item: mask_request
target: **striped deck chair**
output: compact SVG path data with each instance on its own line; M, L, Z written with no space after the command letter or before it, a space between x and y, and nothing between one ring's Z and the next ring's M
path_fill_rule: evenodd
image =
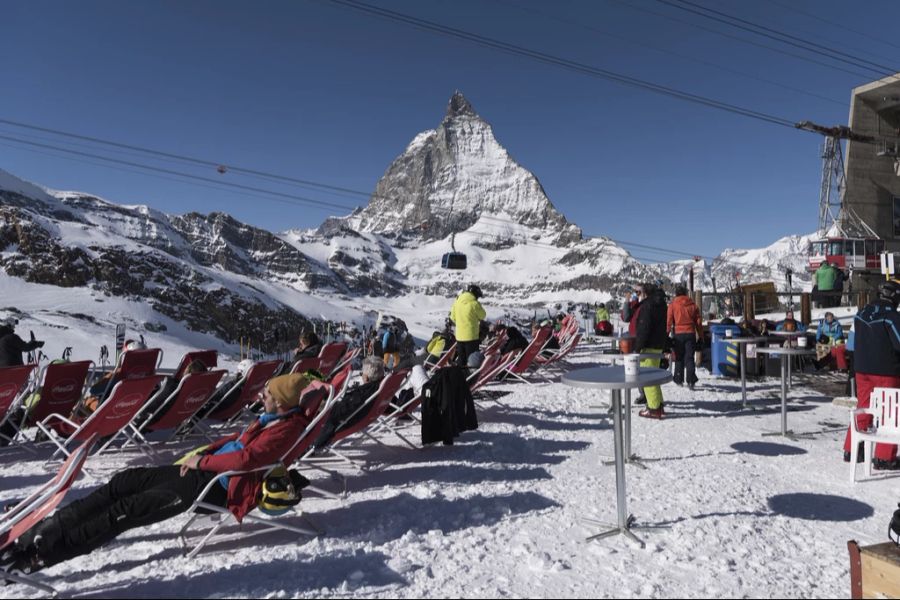
M301 428L297 433L296 440L279 462L248 471L232 471L220 474L227 477L242 476L258 476L263 478L276 468L289 466L310 448L330 415L332 390L330 386L321 382L313 381L303 391L299 406L308 420L297 422ZM188 553L187 558L193 558L223 526L235 520L233 514L225 508L205 501L207 495L214 485L221 485L218 477L209 482L190 508L191 516L179 533L179 537L184 548L188 548L187 534L190 527L205 514L211 514L219 520ZM285 516L266 518L252 514L244 516L245 521L267 525L264 531L284 530L306 536L316 536L324 533L303 517L309 527L300 527L283 522ZM313 486L307 486L318 491L324 492Z
M87 458L98 438L96 434L89 437L67 457L52 480L4 513L0 514L0 551L9 547L51 513L61 502L78 477ZM53 587L37 581L33 577L18 573L12 573L4 569L0 571L0 578L26 585L56 597L57 593Z

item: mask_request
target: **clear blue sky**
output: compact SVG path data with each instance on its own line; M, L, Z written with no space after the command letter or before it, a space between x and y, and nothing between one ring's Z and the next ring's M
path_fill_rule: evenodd
M555 206L589 233L711 256L728 247L761 247L786 234L812 232L816 228L820 137L640 91L370 16L320 0L250 2L220 1L89 1L5 0L1 6L4 35L0 36L0 117L367 191L417 132L437 126L454 89L462 90L515 159L538 176ZM858 67L845 66L852 74L805 62L689 26L689 22L766 45L786 47L650 0L615 0L547 2L397 0L386 7L515 44L791 119L846 124L851 88L879 77ZM53 188L86 190L120 203L145 203L169 213L226 211L247 222L274 230L316 226L332 211L294 206L171 180L28 151L0 139L0 168ZM860 4L835 0L762 0L755 2L696 0L703 4L900 70L900 47L878 41L894 39L900 4L886 0ZM346 205L365 201L228 175L227 179ZM58 145L59 138L0 125L0 133ZM112 156L179 170L186 168L114 151ZM766 78L831 100L821 99L747 77ZM746 73L740 76L676 54ZM636 250L632 253L649 258L675 258ZM213 170L192 171L219 178ZM842 30L838 23L869 35Z

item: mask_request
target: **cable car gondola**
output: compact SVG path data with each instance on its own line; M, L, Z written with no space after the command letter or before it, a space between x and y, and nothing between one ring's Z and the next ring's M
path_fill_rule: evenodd
M458 270L465 270L467 267L467 258L465 254L456 250L455 247L455 233L451 235L451 247L452 251L444 254L441 263L441 267L445 269Z

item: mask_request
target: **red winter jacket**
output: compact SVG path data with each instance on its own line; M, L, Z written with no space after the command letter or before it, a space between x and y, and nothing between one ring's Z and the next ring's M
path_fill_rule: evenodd
M667 331L670 332L674 329L674 334L691 334L702 335L702 324L700 312L695 302L688 295L681 295L675 297L668 307L667 316Z
M208 447L198 466L201 470L219 473L235 470L249 470L263 467L280 461L297 441L299 436L309 423L309 418L300 411L285 418L275 421L264 427L257 420L242 434L235 434L219 439ZM227 496L227 508L239 522L257 505L261 490L264 471L244 475L230 477ZM243 449L219 455L212 454L227 443L238 439L243 445Z

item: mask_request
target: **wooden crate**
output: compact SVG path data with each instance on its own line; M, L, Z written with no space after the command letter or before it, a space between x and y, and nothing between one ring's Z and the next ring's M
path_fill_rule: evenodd
M848 546L850 554L851 570L851 598L875 599L886 598L900 598L900 548L893 541L864 547L859 547L855 541L849 541Z

